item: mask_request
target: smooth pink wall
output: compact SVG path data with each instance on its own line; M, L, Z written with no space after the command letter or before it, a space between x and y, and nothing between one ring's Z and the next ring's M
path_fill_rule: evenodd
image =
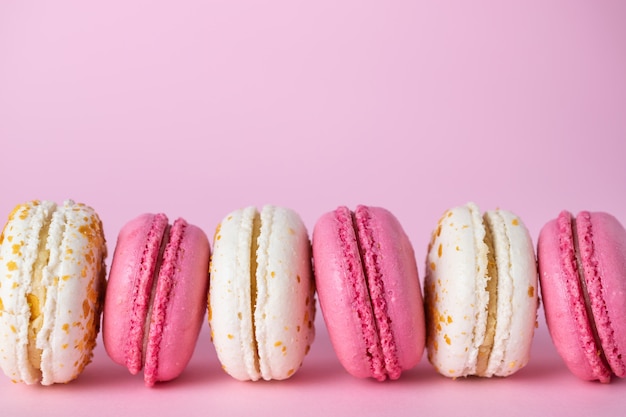
M609 211L626 224L626 57L626 3L620 1L436 2L386 1L81 1L29 2L11 0L0 2L0 177L4 179L0 205L0 220L18 203L32 199L73 199L93 205L102 217L111 255L120 226L142 212L165 212L172 218L181 216L205 229L210 237L222 216L239 207L272 203L299 211L310 231L319 215L340 205L383 205L397 216L414 244L421 275L430 233L444 209L473 200L483 209L504 208L519 214L536 240L540 227L562 209ZM69 405L88 407L93 415L183 407L186 415L208 415L232 407L235 414L261 410L279 417L291 413L364 414L388 407L389 414L426 415L457 411L458 403L482 416L544 410L544 416L570 406L569 416L587 411L607 415L625 406L622 382L607 387L580 383L568 374L552 347L540 312L534 359L519 375L506 380L441 380L425 360L400 383L378 385L349 378L336 362L318 313L318 338L297 377L279 384L240 384L220 372L206 326L189 369L178 382L151 390L112 363L101 348L81 378L70 386L41 389L14 385L0 378L0 404L12 416L40 409L48 415L66 415Z

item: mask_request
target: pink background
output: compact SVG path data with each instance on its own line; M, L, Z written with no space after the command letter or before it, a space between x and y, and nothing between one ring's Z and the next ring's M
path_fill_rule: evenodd
M219 220L235 208L270 203L298 210L310 231L319 215L340 205L382 205L396 214L414 243L421 275L430 233L444 209L472 200L485 209L499 207L515 211L525 222L535 240L542 225L563 209L609 211L626 223L626 166L623 162L626 132L626 2L530 1L515 6L504 2L314 1L108 1L97 5L79 0L50 2L4 1L0 4L0 174L5 179L0 205L0 218L5 219L15 204L32 199L74 199L96 207L103 221L111 254L120 226L142 212L165 212L172 218L181 216L203 228L211 238ZM68 385L45 387L16 385L0 377L0 402L3 415L68 415L84 409L93 416L154 414L205 415L393 415L622 415L626 406L626 380L606 386L579 381L567 371L551 343L541 309L530 365L510 378L448 380L438 375L425 359L398 381L380 384L347 376L334 356L320 313L316 319L318 335L301 371L285 382L241 383L222 373L205 325L190 366L178 380L151 389L108 359L100 342L93 362L78 380Z

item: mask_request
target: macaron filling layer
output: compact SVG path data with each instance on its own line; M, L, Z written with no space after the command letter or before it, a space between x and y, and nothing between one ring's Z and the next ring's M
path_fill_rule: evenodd
M494 240L490 225L486 213L483 217L483 225L485 229L484 243L487 247L487 262L486 277L487 281L485 289L488 293L487 314L486 319L485 336L479 348L476 369L476 374L480 376L486 375L490 357L493 349L495 336L496 333L498 296L498 269L495 256Z
M384 283L378 260L380 254L374 236L371 216L367 207L363 206L358 206L354 213L346 207L340 207L335 212L336 220L339 224L338 231L339 237L345 256L347 274L354 298L352 302L353 308L361 324L361 330L369 359L372 376L381 381L387 378L396 379L400 376L401 370L396 350L395 341L391 327L391 321L387 311Z
M489 284L495 285L494 292L497 287L497 275L493 281L489 274L490 255L493 262L493 243L487 235L484 218L477 207L472 204L468 204L465 209L465 213L459 212L471 223L463 224L473 232L473 258L470 262L474 262L475 272L470 267L465 273L474 275L472 283L474 290L472 308L474 321L471 344L468 348L465 355L465 362L463 366L462 375L477 375L477 368L479 361L484 368L483 363L487 363L490 355L493 342L488 342L487 334L490 302L493 298L489 291ZM440 256L440 247L437 247L437 256ZM453 212L449 211L444 216L451 216ZM471 276L466 277L471 280Z
M366 206L358 206L354 213L354 222L356 226L361 257L365 268L366 280L378 332L378 337L382 352L387 376L391 379L396 379L400 376L402 369L399 363L396 344L391 325L391 320L388 312L384 282L380 266L380 249L374 236L371 213Z
M179 218L173 224L170 229L166 231L163 241L167 241L167 245L160 253L157 264L158 276L153 288L149 315L150 319L146 326L148 330L145 335L144 378L146 385L151 386L158 380L159 353L167 317L167 310L170 299L170 295L174 286L174 277L176 273L176 268L179 264L178 259L187 224L185 220Z
M564 211L559 216L557 220L559 228L559 242L561 250L561 261L566 277L576 277L567 280L567 290L572 303L576 319L579 325L578 335L586 358L597 379L603 382L609 382L611 373L621 376L626 372L626 368L617 347L613 328L603 296L604 291L601 274L593 240L593 230L590 212L582 212L575 218L568 212Z
M37 337L43 325L43 309L46 299L46 291L42 285L43 277L43 270L47 266L50 255L47 243L52 212L48 217L42 219L41 228L39 231L39 242L37 250L37 254L32 267L32 278L30 288L30 292L26 294L26 298L30 311L28 335L28 354L29 360L32 366L37 369L41 369L41 361L42 349L38 348L36 343ZM39 214L45 216L42 208Z
M626 373L626 365L619 351L614 329L603 294L605 290L594 240L592 214L583 210L577 217L576 222L579 262L581 274L584 278L587 301L591 308L593 319L592 328L597 336L596 342L602 347L603 359L614 374L623 377Z
M167 315L167 311L172 291L175 285L174 279L182 242L184 238L187 225L186 221L180 218L169 226L167 217L163 214L158 214L153 217L151 225L146 237L139 270L133 288L133 307L131 314L129 333L126 344L126 365L131 373L136 374L144 367L144 381L147 386L153 386L159 378L159 356Z
M597 378L602 382L608 382L610 378L610 372L606 364L593 317L588 305L589 298L587 284L580 265L580 253L577 236L577 229L575 220L569 212L564 211L558 216L557 221L559 232L559 243L561 258L561 266L564 273L568 295L577 324L578 334L582 349L589 364L596 374Z
M164 248L165 241L164 237L168 228L168 218L163 214L158 214L153 217L151 226L148 232L138 273L134 280L132 297L133 305L130 318L129 333L126 344L126 366L133 375L138 373L142 369L144 360L144 348L147 336L148 314L152 301L155 285L155 278L158 273L158 267Z
M601 290L601 284L597 276L597 271L588 275L585 273L585 269L590 269L590 267L585 268L582 262L592 263L593 255L593 245L590 239L591 228L590 222L585 229L582 223L585 221L579 221L575 218L571 218L571 224L575 262L577 275L584 302L585 311L595 346L595 355L601 362L604 368L609 369L608 363L602 347L602 343L599 336L595 318L590 298L590 291ZM581 244L585 245L583 241L587 241L587 248L591 250L587 252L585 261L582 260ZM579 235L579 226L583 226L580 231L583 236Z
M252 376L259 375L261 374L260 363L260 357L258 345L256 337L256 329L255 312L257 304L257 295L258 291L257 280L257 271L258 267L257 258L257 254L259 247L258 241L261 231L261 216L259 212L255 210L251 225L252 229L250 247L250 309L251 315L250 319L251 327L251 341L250 341L252 353L251 364L254 370Z

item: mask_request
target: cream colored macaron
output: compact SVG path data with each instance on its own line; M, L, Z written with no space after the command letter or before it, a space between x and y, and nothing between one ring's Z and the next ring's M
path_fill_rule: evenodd
M304 224L296 213L289 209L265 205L260 212L253 206L235 211L224 218L215 233L210 269L209 312L212 339L224 371L239 380L285 379L291 376L300 368L314 338L314 324L315 305L310 242Z
M34 201L17 206L11 214L0 237L0 368L13 380L31 384L39 382L44 385L67 382L76 378L90 361L99 329L102 300L105 286L105 267L106 247L101 223L96 213L90 207L67 200L62 206L49 201Z
M439 221L430 243L426 263L425 286L424 285L427 323L427 346L429 360L441 374L451 377L475 375L487 377L511 375L527 364L536 321L538 303L537 274L533 243L526 228L518 217L512 213L504 210L487 211L483 216L475 204L469 204L446 211Z

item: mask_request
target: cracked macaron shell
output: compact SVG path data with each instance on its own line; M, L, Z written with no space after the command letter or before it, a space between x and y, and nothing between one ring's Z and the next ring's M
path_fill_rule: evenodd
M519 218L512 213L504 210L487 211L482 217L477 205L470 204L445 211L432 235L426 260L425 295L428 358L440 374L451 377L475 375L484 376L508 376L525 366L529 360L530 348L536 323L536 313L538 305L536 264L532 242L527 230ZM488 286L494 266L497 271L497 283L490 291ZM497 294L496 301L490 304L491 294ZM486 242L486 237L492 240L490 246ZM488 234L485 221L490 229Z
M562 211L557 218L550 221L541 230L537 246L542 295L547 324L555 347L572 373L585 380L597 380L609 383L612 374L621 377L625 376L626 370L623 354L626 348L626 332L624 321L626 314L626 231L616 218L608 213L583 211L574 218L570 212ZM584 273L582 282L579 276L580 271ZM578 261L575 247L579 248ZM578 242L573 242L577 236Z
M351 375L361 378L371 377L381 381L388 378L397 379L402 371L413 367L420 361L424 347L425 330L421 289L412 245L396 217L386 209L360 205L353 214L346 206L320 216L316 223L313 234L313 254L316 284L322 312L336 354L341 364Z
M106 246L101 222L94 210L86 205L67 200L61 206L49 201L33 201L16 206L9 218L0 237L0 365L10 379L31 384L39 382L44 385L69 382L77 377L91 360L99 328L106 269L104 263L106 256Z
M238 380L283 379L291 377L301 366L315 336L314 322L315 308L314 285L311 268L311 254L310 243L306 229L300 217L290 209L265 205L260 212L254 207L249 207L232 212L223 219L216 229L210 270L211 278L208 303L212 339L219 359L225 372Z
M106 350L113 361L127 367L134 375L144 368L144 379L147 386L152 386L158 381L166 381L176 378L185 368L193 353L206 309L206 294L208 287L208 267L210 252L208 239L202 230L178 218L170 227L166 215L143 214L128 222L119 233L110 273L103 318L103 337Z

